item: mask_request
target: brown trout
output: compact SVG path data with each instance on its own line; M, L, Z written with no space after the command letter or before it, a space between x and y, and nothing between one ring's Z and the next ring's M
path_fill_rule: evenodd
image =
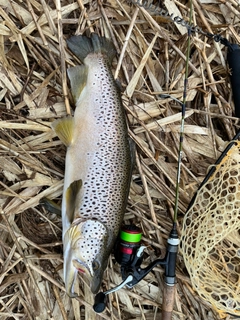
M111 72L111 64L115 51L112 43L105 38L93 34L90 38L83 36L73 36L67 42L69 48L84 64L68 69L68 75L70 80L72 93L76 106L74 116L55 121L52 126L58 136L67 147L62 205L62 233L64 256L64 280L67 293L72 297L76 296L74 289L75 280L78 272L86 274L89 279L92 293L97 293L101 284L103 273L107 266L109 256L116 239L125 212L131 176L131 155L124 111L118 88Z

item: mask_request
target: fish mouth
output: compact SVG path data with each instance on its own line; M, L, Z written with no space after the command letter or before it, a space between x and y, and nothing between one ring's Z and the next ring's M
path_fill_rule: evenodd
M74 287L77 275L77 269L73 266L72 261L65 263L65 272L64 277L66 292L70 298L73 298L77 296L77 295L74 291ZM66 271L67 269L67 273Z
M81 261L76 260L72 260L72 267L70 270L68 269L67 279L66 280L66 284L67 294L72 298L76 297L77 295L74 291L74 287L77 275L79 273L86 276L85 280L86 279L90 286L92 294L96 294L99 290L102 282L103 275L103 271L101 269L94 272L91 272L91 271L87 265L87 264Z
M93 277L93 275L89 267L85 262L77 260L73 260L73 265L77 270L80 273L85 274L91 277L92 275Z
M103 275L103 271L101 268L98 270L92 271L86 263L78 260L73 260L73 264L77 271L82 274L85 274L88 279L91 290L93 294L96 294L98 292L102 282Z
M86 275L87 278L91 280L93 277L89 268L87 264L81 261L77 260L74 259L67 262L66 264L65 271L66 269L65 278L66 291L69 296L69 297L73 298L77 296L77 295L74 291L74 287L76 280L76 279L78 272L82 274Z

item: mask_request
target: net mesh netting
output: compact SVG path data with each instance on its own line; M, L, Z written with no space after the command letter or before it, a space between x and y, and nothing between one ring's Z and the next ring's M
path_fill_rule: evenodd
M210 302L214 308L218 310L222 318L226 312L240 317L240 207L240 142L236 141L219 164L215 165L215 171L203 186L198 189L194 203L187 212L184 218L181 240L181 248L186 267L190 275L191 281L193 286L201 297Z

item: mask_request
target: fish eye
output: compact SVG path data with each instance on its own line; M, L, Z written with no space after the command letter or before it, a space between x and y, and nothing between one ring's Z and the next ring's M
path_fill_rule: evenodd
M94 260L92 263L92 267L94 271L98 270L100 267L100 265L98 261Z

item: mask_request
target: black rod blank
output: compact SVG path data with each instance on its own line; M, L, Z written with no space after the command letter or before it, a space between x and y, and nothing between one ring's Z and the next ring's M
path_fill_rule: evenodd
M235 104L235 116L239 118L240 118L240 48L238 44L230 44L229 42L228 47L227 59L230 70L230 77L232 88L234 104Z

